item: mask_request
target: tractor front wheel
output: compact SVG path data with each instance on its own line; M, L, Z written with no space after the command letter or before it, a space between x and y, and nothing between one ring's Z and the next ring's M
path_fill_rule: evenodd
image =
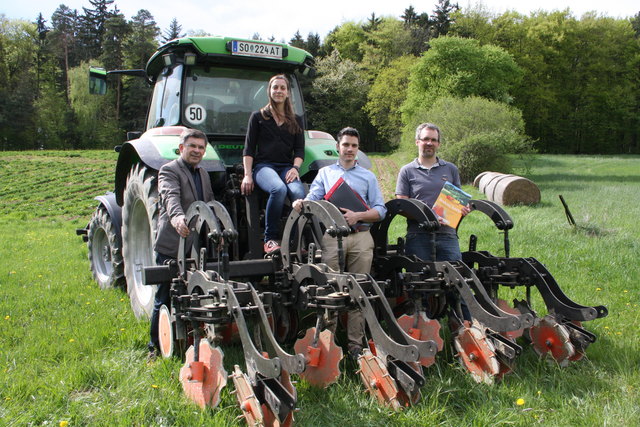
M124 271L132 308L137 317L150 317L153 308L156 285L143 285L142 275L144 267L155 265L154 252L153 246L156 234L158 213L157 203L158 199L157 180L156 174L145 166L140 164L133 167L128 177L124 193L122 235L123 245Z
M116 233L110 216L107 210L104 206L99 206L94 213L90 221L87 234L88 256L93 277L101 289L107 289L116 286L124 286L123 262L121 243L120 237Z

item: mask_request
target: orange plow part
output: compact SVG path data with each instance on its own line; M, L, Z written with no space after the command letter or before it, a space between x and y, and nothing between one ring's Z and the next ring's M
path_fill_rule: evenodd
M234 382L236 398L243 413L243 416L249 426L260 426L264 425L264 418L261 405L255 394L252 386L246 374L244 374L238 365L234 365L234 371L230 376Z
M424 312L420 312L414 315L403 315L397 319L399 326L409 335L415 339L425 341L432 340L437 343L438 351L443 350L443 341L439 334L440 330L440 324L437 320L428 318ZM435 361L435 356L431 357L424 357L419 360L420 364L425 367L431 366Z
M462 364L471 374L474 379L478 382L484 382L488 384L492 384L495 377L499 375L500 371L500 365L498 361L493 347L491 343L487 341L486 336L480 328L474 325L469 325L467 321L463 323L454 339L454 345Z
M325 387L337 381L340 374L339 364L343 356L343 351L335 342L333 333L327 329L320 332L316 346L312 346L316 328L312 327L307 330L305 336L297 341L294 346L295 352L299 354L303 354L307 360L306 370L299 375L313 385L320 387Z
M498 299L496 304L501 310L513 315L520 316L522 313L516 308L510 306L507 301L502 299ZM513 331L509 331L503 332L500 334L509 339L514 340L522 336L524 332L524 328Z
M194 361L194 350L193 345L187 350L185 364L180 371L180 380L186 395L203 409L207 406L214 408L219 404L221 390L226 386L227 380L227 374L223 366L223 354L220 348L211 346L208 341L204 339L200 341L199 352L199 361Z
M548 315L543 318L536 318L534 324L529 330L532 345L537 354L542 357L550 355L560 366L566 366L571 358L575 357L575 351L574 347L570 341L570 336L566 327L556 321L553 316Z
M403 405L400 400L399 390L394 380L391 376L387 368L380 358L372 354L370 350L365 349L362 354L358 359L360 377L369 393L377 399L380 405L386 406L398 411Z

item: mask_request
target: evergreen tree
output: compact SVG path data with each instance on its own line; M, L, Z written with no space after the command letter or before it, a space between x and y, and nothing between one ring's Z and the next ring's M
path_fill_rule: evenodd
M78 65L78 35L79 18L76 9L72 10L64 5L60 5L52 15L52 31L48 38L49 45L53 55L59 59L59 66L62 71L62 80L66 89L66 97L68 103L69 93L69 85L68 72L71 67Z
M413 6L408 6L410 7L406 8L403 14L401 17L406 27L410 27L417 24L418 18L418 16Z
M382 18L376 16L374 12L372 12L370 16L367 20L367 23L364 25L362 27L364 31L369 32L375 31L382 22Z
M182 31L182 26L178 22L176 18L174 17L171 22L169 26L163 33L163 42L167 42L174 39L179 38L185 37L185 35Z
M304 39L302 37L298 29L289 43L292 46L304 49L306 48Z
M307 37L306 46L306 50L314 57L318 56L321 48L321 41L320 36L316 33L309 33Z
M457 3L451 3L450 0L438 0L438 2L431 18L432 26L432 32L431 37L434 38L446 35L448 32L453 21L452 14L460 9Z
M88 0L94 9L83 7L84 13L81 17L80 22L80 36L82 44L82 59L99 58L102 53L102 43L105 31L105 25L107 20L119 11L109 10L109 6L113 4L115 0Z
M430 37L430 32L431 22L427 13L418 14L412 6L409 6L404 12L401 18L406 29L410 31L411 36L408 42L409 50L412 55L418 55L427 50L428 41Z
M156 41L160 34L160 30L150 12L142 9L132 19L130 26L131 30L125 41L124 56L125 65L126 69L141 69L145 67L146 63L157 47ZM123 84L124 90L122 102L122 125L127 130L143 130L148 101L151 93L151 88L143 79L136 77L125 77Z
M124 69L124 44L126 37L130 32L130 28L129 24L121 13L116 13L105 21L105 31L102 46L103 53L101 57L101 61L106 70ZM116 102L115 109L115 117L118 121L120 117L120 107L122 84L120 75L114 75L109 82L110 86L115 89L115 98Z
M40 87L41 68L44 52L46 36L49 31L49 29L46 24L46 21L43 17L41 12L38 16L35 23L37 31L38 37L36 41L37 46L36 57L36 90L39 94Z
M638 12L634 17L630 19L631 24L633 29L635 33L635 38L640 38L640 12Z

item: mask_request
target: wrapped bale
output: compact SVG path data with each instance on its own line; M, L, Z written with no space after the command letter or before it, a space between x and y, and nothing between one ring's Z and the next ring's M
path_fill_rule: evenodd
M485 175L489 173L493 173L494 172L484 171L486 172L482 172L476 176L473 182L473 186L476 188L479 188L481 178Z
M515 175L492 172L483 172L474 179L474 186L477 179L479 190L484 193L488 200L495 202L501 205L506 205L523 204L530 205L539 203L541 198L540 191L536 184L526 178Z

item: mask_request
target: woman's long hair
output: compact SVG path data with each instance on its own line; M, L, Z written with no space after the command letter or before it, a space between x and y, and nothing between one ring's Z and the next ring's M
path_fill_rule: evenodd
M291 100L292 93L291 90L291 85L286 75L282 74L279 74L272 77L269 81L267 88L268 102L266 106L261 109L262 116L266 119L272 117L282 122L289 133L296 134L302 131L296 119ZM284 102L284 115L283 117L276 107L274 101L271 97L271 86L278 79L284 80L286 83L288 95Z

